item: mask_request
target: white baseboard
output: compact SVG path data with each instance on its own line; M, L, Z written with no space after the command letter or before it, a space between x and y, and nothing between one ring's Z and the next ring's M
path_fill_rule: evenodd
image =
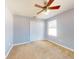
M28 44L32 42L39 41L41 40L32 40L30 41L21 43L13 44L13 46L21 45L24 44ZM44 40L46 39L41 39Z
M24 44L28 44L32 42L33 41L28 41L30 42L26 42L14 44L12 45L15 46Z
M13 45L12 45L9 50L5 56L5 59L7 58L9 54L13 47Z
M74 50L65 46L62 45L58 43L51 40L47 40L49 41L60 46L69 50L73 52L74 52Z

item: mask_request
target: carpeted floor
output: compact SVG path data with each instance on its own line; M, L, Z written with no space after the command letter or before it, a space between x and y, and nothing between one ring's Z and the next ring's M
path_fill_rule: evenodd
M42 40L44 41L36 41L29 44L18 45L18 46L13 47L13 48L10 53L8 57L6 58L9 59L74 59L74 52L70 51L69 50L57 45L46 40Z

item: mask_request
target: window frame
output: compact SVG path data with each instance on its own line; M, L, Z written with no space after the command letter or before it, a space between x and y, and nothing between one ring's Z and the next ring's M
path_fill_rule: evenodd
M53 20L47 21L47 35L50 36L57 37L57 20L55 20L57 19ZM51 28L52 29L56 29L56 34L54 35L49 35L49 29ZM52 22L55 21L56 23L55 27L51 26L52 27L49 27L49 22Z

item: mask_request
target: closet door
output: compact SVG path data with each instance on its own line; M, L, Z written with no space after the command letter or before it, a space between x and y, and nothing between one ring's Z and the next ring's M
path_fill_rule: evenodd
M15 44L20 43L24 43L29 41L30 40L29 36L30 34L28 33L30 33L29 29L30 30L29 28L30 24L29 19L25 18L27 17L19 16L15 16L14 19L14 42Z

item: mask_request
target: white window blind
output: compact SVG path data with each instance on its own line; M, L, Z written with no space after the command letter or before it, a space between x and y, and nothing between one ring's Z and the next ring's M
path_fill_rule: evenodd
M48 35L51 36L57 36L57 24L56 20L51 20L53 21L49 21L48 24Z

